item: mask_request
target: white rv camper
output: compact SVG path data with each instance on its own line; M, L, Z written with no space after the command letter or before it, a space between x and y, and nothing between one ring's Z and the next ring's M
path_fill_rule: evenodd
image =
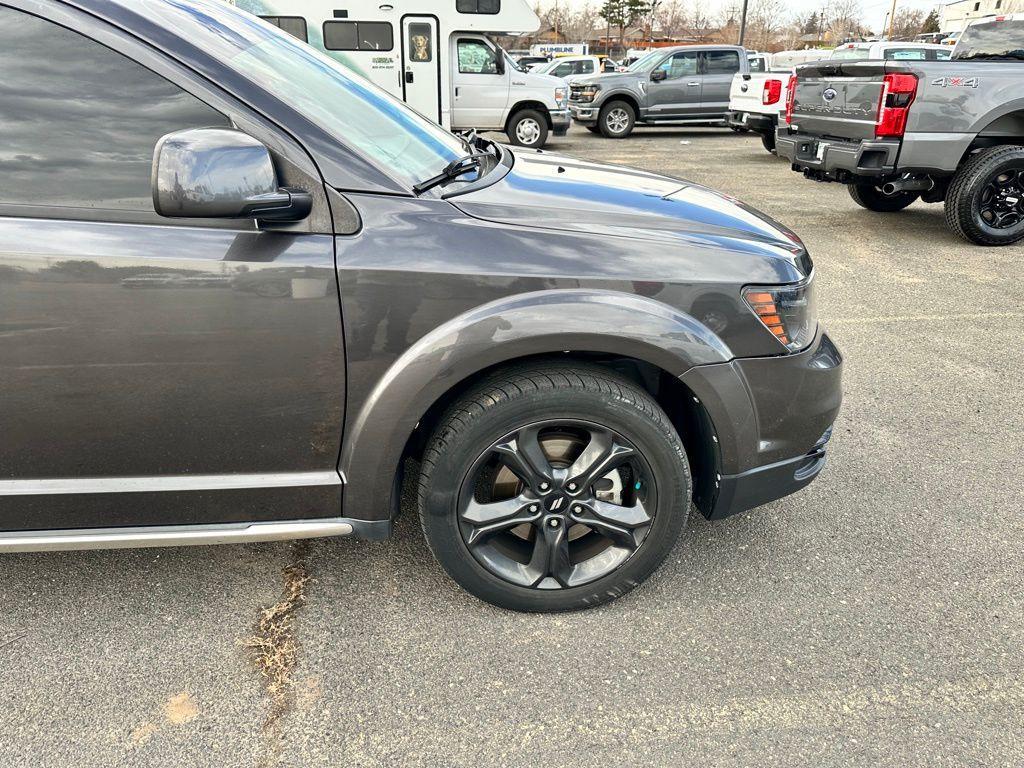
M530 32L539 28L539 19L525 0L351 0L233 0L237 6L259 16L312 45L397 96L424 115L453 130L503 130L515 145L540 148L551 134L562 135L570 128L566 82L556 77L523 72L488 36Z

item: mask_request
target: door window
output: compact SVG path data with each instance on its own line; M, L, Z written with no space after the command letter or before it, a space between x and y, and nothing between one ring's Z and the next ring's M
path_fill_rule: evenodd
M307 26L304 18L296 16L261 16L261 18L304 42L308 42Z
M592 60L581 60L576 63L576 74L589 74L595 72L594 63Z
M393 29L391 24L387 22L349 21L326 21L323 26L324 38L324 46L327 50L344 51L362 50L377 51L389 51L393 49Z
M458 52L459 72L466 74L498 74L498 65L496 51L481 41L477 40L459 39L457 46Z
M194 127L229 126L228 118L146 68L100 44L53 23L10 8L0 7L0 156L0 203L152 212L151 171L155 144L166 133Z
M696 76L698 69L698 58L696 52L679 52L665 60L658 68L666 73L666 79L669 80L689 76Z
M428 23L410 23L408 28L409 32L409 59L413 62L430 62L433 57L432 25Z
M711 75L718 74L733 74L740 71L740 61L738 52L734 50L726 50L716 51L712 50L705 53L705 74Z
M566 77L574 73L574 67L572 62L565 62L558 65L550 74L557 77Z

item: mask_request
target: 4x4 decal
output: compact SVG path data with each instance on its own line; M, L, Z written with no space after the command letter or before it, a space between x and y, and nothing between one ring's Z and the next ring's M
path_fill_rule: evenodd
M940 77L931 81L931 85L942 87L966 87L977 88L980 84L980 78L976 77L957 77Z

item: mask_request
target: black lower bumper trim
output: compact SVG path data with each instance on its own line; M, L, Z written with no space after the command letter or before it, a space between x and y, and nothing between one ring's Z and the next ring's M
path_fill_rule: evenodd
M814 480L826 464L826 453L823 447L804 456L753 469L738 475L725 475L721 477L718 498L713 512L708 519L721 519L785 497L805 487Z

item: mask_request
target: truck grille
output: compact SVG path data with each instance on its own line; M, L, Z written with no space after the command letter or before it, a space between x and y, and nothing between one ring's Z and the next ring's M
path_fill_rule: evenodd
M569 98L573 101L579 101L583 90L583 85L579 84L570 84L570 94Z

